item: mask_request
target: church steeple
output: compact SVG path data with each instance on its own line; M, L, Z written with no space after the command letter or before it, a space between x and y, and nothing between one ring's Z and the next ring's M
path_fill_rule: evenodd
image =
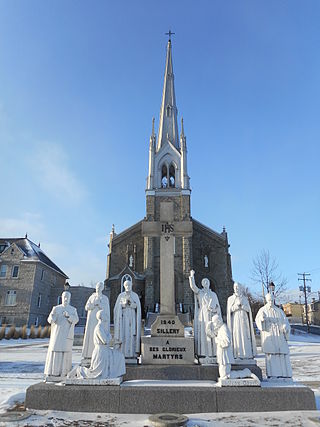
M190 194L190 187L187 169L187 155L186 138L184 132L182 120L181 134L179 138L177 118L178 113L176 103L174 85L174 79L172 61L172 55L171 40L170 37L167 46L165 71L160 114L159 132L157 138L154 129L154 120L153 118L152 131L149 146L149 165L146 189L147 195L156 194L161 197L166 196L171 193L177 196L184 194ZM169 37L174 33L169 30Z
M166 63L165 67L164 82L160 114L160 118L158 138L157 151L159 151L163 145L169 142L177 149L179 150L179 140L177 120L177 111L174 86L174 78L172 60L172 54L171 39L169 38L167 46Z

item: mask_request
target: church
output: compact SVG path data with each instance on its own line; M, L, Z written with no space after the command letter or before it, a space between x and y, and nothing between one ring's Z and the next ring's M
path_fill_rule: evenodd
M134 291L139 295L143 316L148 312L155 312L159 310L160 292L160 233L174 233L174 278L176 313L193 313L194 297L188 279L190 270L194 268L196 283L200 286L201 280L206 277L210 279L211 287L218 295L223 314L225 314L227 299L233 292L233 284L228 239L225 229L220 233L192 218L190 206L191 191L187 163L187 147L182 118L181 123L180 136L178 130L178 113L175 96L171 38L167 45L164 80L158 133L156 136L154 118L149 146L149 156L146 195L146 213L145 218L120 233L116 233L113 226L110 236L105 288L110 300L111 314L118 294L123 291L123 283L129 275L132 280Z

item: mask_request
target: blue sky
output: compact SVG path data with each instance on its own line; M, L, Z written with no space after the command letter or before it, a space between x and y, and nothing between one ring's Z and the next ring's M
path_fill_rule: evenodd
M164 34L170 27L176 34L173 38L173 62L179 119L183 115L188 149L188 164L192 190L192 216L219 232L226 226L229 237L234 279L249 285L253 258L263 249L268 249L277 260L290 288L298 288L297 272L312 272L312 290L320 290L319 219L320 56L320 3L316 1L149 1L36 1L0 0L0 159L2 172L0 226L0 235L4 237L24 236L25 232L70 276L71 284L89 284L105 278L108 235L114 222L119 232L144 217L149 138L153 115L158 125L167 38Z

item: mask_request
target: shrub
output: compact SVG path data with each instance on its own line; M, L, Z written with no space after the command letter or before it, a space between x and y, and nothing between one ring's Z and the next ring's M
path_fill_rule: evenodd
M27 339L28 336L27 331L27 325L24 325L21 329L21 338L23 339Z
M0 340L4 339L5 338L5 334L6 326L5 324L3 325L2 326L0 330Z
M14 334L13 335L13 339L19 339L21 336L21 329L19 328L15 328Z
M36 338L35 330L35 326L33 325L31 325L30 329L29 338L33 338L32 339Z
M44 326L46 327L42 328L41 333L41 338L47 338L48 334L47 336L48 332L48 326Z
M36 336L37 338L41 338L41 335L42 327L43 326L39 325L37 331L37 335Z
M6 340L7 339L9 339L13 338L15 331L15 325L13 325L15 324L11 325L8 331L5 335Z

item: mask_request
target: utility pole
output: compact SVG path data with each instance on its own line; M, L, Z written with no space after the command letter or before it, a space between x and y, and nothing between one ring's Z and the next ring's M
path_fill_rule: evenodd
M311 290L311 288L309 285L307 288L306 283L308 281L312 281L312 279L308 278L306 278L306 276L310 276L310 273L304 273L298 273L298 276L302 276L300 279L300 277L297 279L303 281L303 286L300 286L299 288L301 292L302 290L304 294L305 304L305 309L306 317L307 331L309 334L310 330L310 329L308 317L308 311L307 294L307 290L310 294Z

